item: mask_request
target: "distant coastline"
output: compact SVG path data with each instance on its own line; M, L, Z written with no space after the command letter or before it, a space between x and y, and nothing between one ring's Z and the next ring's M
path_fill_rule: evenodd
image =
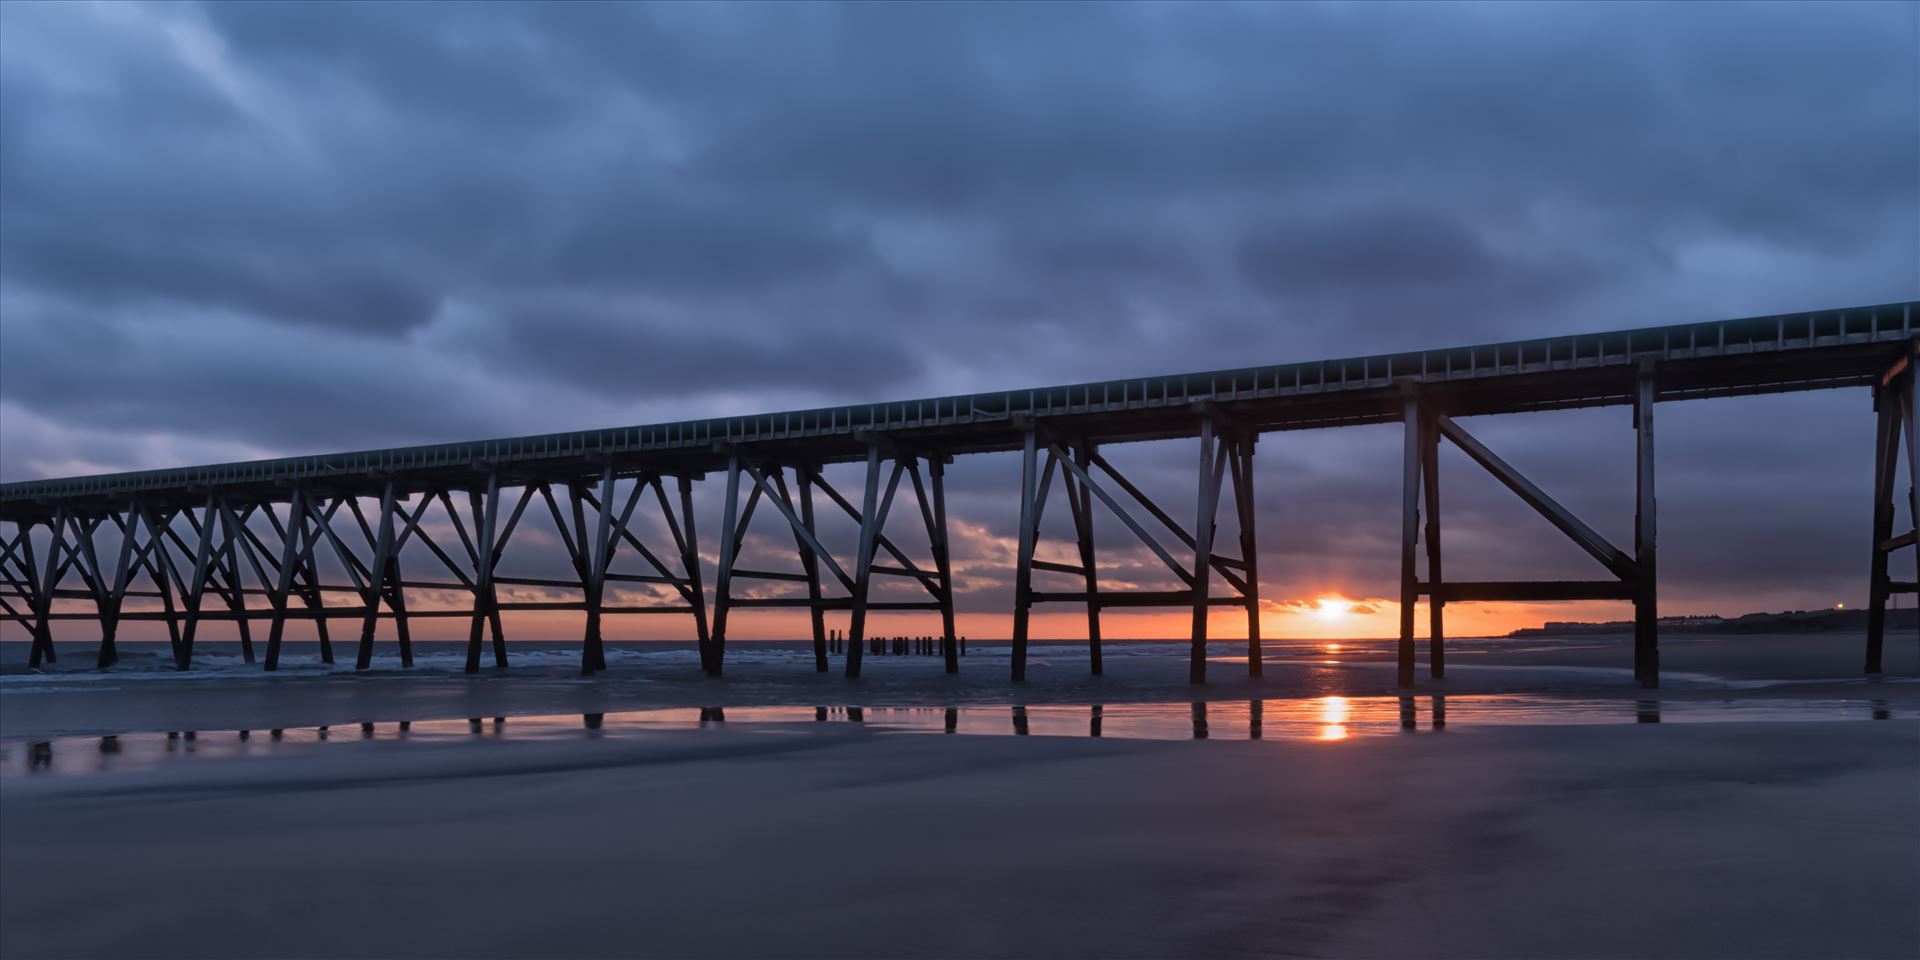
M1711 615L1664 617L1658 620L1662 634L1686 633L1721 634L1768 634L1834 632L1864 632L1867 626L1868 612L1864 609L1823 609L1765 613L1751 613L1731 618ZM1570 634L1607 634L1632 632L1633 624L1630 620L1599 622L1549 621L1541 626L1517 629L1506 635L1511 638L1562 636ZM1887 627L1909 629L1920 626L1920 611L1906 608L1887 610Z

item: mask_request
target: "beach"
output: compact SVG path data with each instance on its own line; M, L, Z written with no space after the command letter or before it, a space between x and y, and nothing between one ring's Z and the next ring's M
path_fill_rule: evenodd
M1379 643L1325 651L1277 643L1258 682L1223 643L1206 688L1187 687L1177 645L1111 646L1106 677L1090 678L1072 645L1041 645L1027 685L1009 685L994 645L976 644L954 680L930 657L869 658L866 680L814 674L804 648L745 646L723 682L669 666L678 653L614 650L604 678L571 676L563 655L467 679L424 650L414 671L292 671L270 678L216 665L205 674L66 671L82 653L63 649L63 673L0 676L0 953L8 957L938 957L1910 957L1920 943L1920 718L1912 638L1889 644L1889 674L1873 683L1855 676L1859 638L1808 636L1669 642L1667 688L1652 696L1624 682L1616 641L1461 643L1447 679L1399 697ZM52 756L35 770L32 743Z

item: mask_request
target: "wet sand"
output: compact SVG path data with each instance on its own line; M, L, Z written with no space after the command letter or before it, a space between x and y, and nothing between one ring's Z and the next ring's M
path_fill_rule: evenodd
M199 764L111 777L10 780L0 784L0 953L10 958L69 956L214 957L1060 957L1911 957L1920 945L1920 786L1914 777L1920 722L1517 728L1319 743L1135 741L906 735L840 725L794 736L748 730L563 744L353 745L298 759Z
M127 663L104 672L91 669L90 650L76 643L63 651L60 665L40 678L24 671L24 644L0 644L0 737L8 739L163 730L236 729L544 714L576 714L665 707L796 706L943 706L973 704L1120 703L1396 695L1391 641L1288 642L1270 645L1263 679L1250 679L1238 643L1216 642L1207 685L1196 688L1187 683L1183 644L1109 642L1104 676L1089 675L1082 644L1037 643L1030 658L1028 683L1009 683L1005 643L974 643L958 675L945 675L936 656L868 656L862 679L848 681L836 656L828 673L817 673L803 645L735 644L724 680L700 673L690 651L654 644L614 645L608 671L591 678L578 676L576 645L518 644L513 667L463 674L463 645L420 644L415 669L401 669L391 645L383 643L372 670L353 671L351 647L341 645L338 665L322 673L312 650L295 646L285 669L272 675L242 663L233 644L209 644L195 670L179 674L165 667L164 644L129 645ZM1863 640L1850 634L1674 638L1663 642L1663 699L1835 696L1920 705L1920 644L1909 636L1888 639L1883 678L1870 683L1860 674ZM1584 637L1567 640L1454 640L1446 680L1427 678L1422 643L1419 693L1560 695L1633 699L1647 696L1632 683L1629 637Z
M1325 742L942 736L847 723L725 725L531 740L346 740L292 755L198 760L101 775L0 777L0 956L241 957L1061 957L1913 957L1920 947L1920 724L1912 638L1889 646L1889 677L1871 684L1857 677L1859 638L1805 636L1666 643L1671 682L1655 699L1698 706L1792 696L1892 703L1895 719L1852 722L1727 722L1552 726L1463 725ZM1227 657L1198 694L1165 655L1112 656L1106 678L1088 678L1077 649L1040 647L1030 684L1009 689L998 654L983 646L949 679L932 658L873 658L863 681L813 673L780 656L743 656L724 683L632 658L593 680L554 664L465 677L456 672L45 677L0 677L0 738L176 729L223 730L658 708L785 704L952 705L992 712L1018 704L1164 703L1391 694L1386 646L1359 644L1322 657L1297 649L1255 683ZM1446 682L1423 681L1420 697L1521 691L1566 701L1640 703L1615 641L1463 648Z

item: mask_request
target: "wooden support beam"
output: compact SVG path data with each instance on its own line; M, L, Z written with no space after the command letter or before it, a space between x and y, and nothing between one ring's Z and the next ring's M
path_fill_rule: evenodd
M1234 487L1241 556L1240 566L1246 575L1241 590L1245 601L1247 614L1247 650L1249 677L1262 677L1264 655L1261 631L1256 529L1257 505L1254 499L1253 458L1257 435L1251 430L1240 428L1235 431L1231 452L1234 468ZM1213 561L1216 568L1221 567L1225 561L1216 556Z
M1909 342L1908 369L1899 384L1899 416L1902 426L1901 435L1905 445L1908 470L1908 518L1914 529L1911 533L1920 534L1920 437L1915 436L1920 425L1920 368L1913 365L1913 350L1920 349L1920 342ZM1920 567L1916 567L1916 576L1920 578Z
M71 522L85 569L90 578L91 596L95 604L96 618L101 632L96 657L96 668L110 666L117 657L114 647L113 626L115 606L121 594L120 579L117 566L115 575L109 578L99 562L95 535L105 518L98 517L87 520L74 518ZM121 554L130 561L130 552L123 538Z
M1437 589L1430 583L1419 583L1417 592L1431 597L1437 594L1445 602L1489 602L1510 601L1533 602L1590 600L1631 600L1636 596L1637 585L1608 580L1593 581L1458 581L1440 584Z
M1034 600L1031 582L1036 538L1035 524L1037 515L1035 499L1037 491L1038 453L1035 429L1029 425L1023 436L1016 577L1015 581L1011 660L1011 679L1015 682L1025 681L1030 612ZM858 649L857 644L849 644L849 656Z
M611 515L615 481L615 474L611 459L602 463L599 494L587 573L586 594L587 603L585 636L583 645L581 673L587 675L606 669L600 610L604 604L605 578L611 555L613 519ZM636 498L640 488L636 486L634 492Z
M1093 494L1086 484L1075 480L1067 485L1069 508L1072 512L1080 564L1077 570L1059 564L1060 572L1077 573L1083 578L1088 596L1087 607L1089 672L1096 676L1104 674L1103 641L1101 631L1101 609L1094 533ZM1094 449L1092 441L1082 440L1070 450L1081 474L1087 473L1092 462ZM1069 480L1075 475L1073 471L1063 471L1063 480Z
M1191 584L1194 579L1193 573L1145 530L1143 526L1076 462L1060 446L1056 445L1051 448L1053 454L1076 479L1096 496L1182 581ZM1118 476L1108 467L1109 475ZM1100 462L1096 454L1094 462Z
M737 452L729 452L727 460L723 514L719 538L721 549L716 577L713 625L711 639L703 653L703 666L708 674L714 676L721 675L732 575L738 538L737 524L738 514L738 499L741 462Z
M59 580L61 556L68 509L63 503L56 508L54 519L49 522L50 533L47 560L44 566L45 575L36 604L33 637L29 655L29 668L37 668L43 662L57 662L57 655L54 651L50 626L51 606ZM28 542L28 557L32 557L30 540Z
M190 668L195 637L210 571L213 524L212 520L215 507L215 494L208 493L203 510L204 522L197 522L190 508L182 508L190 523L198 528L198 537L194 552L194 575L186 590L183 635L176 664L178 669L184 671Z
M809 576L804 573L798 573L752 570L736 568L733 573L736 578L801 583L811 582ZM804 540L801 547L804 549Z
M495 572L496 562L495 538L499 523L499 478L497 470L487 470L483 494L469 497L469 508L475 511L475 568L474 597L464 669L468 674L478 672L484 632L490 617L498 617L498 603ZM502 669L508 664L503 636L496 630L493 637L496 666Z
M177 586L182 583L174 564L162 531L163 526L153 508L145 503L137 507L139 518L146 525L156 561L150 555L146 567L161 596L169 638L170 652L178 661L182 639L179 620L175 615L173 595ZM169 511L165 524L170 525L175 514Z
M1431 582L1444 584L1441 538L1438 451L1440 433L1430 414L1421 420L1421 460L1422 488L1424 493L1426 553L1428 577ZM1428 599L1429 625L1429 674L1431 679L1445 679L1444 623L1445 597L1435 594Z
M1440 432L1545 518L1621 580L1634 580L1638 575L1633 559L1611 544L1445 415L1435 415L1433 419ZM1409 443L1411 448L1417 446L1417 437Z
M789 526L811 554L818 560L825 563L832 574L850 593L855 587L855 579L845 571L825 548L818 541L813 528L802 516L796 514L792 504L784 497L774 492L768 498L787 521ZM749 466L746 470L759 489L771 489L768 471L756 466Z
M803 571L797 580L806 584L810 626L816 671L823 673L828 670L826 630L823 610L820 606L821 594L819 559L812 545L817 542L812 501L812 488L807 465L794 469L801 499L798 522L794 520L796 509L791 492L784 479L784 468L776 467L771 474L777 489L776 506L788 522ZM756 483L764 483L764 477L755 473Z
M1194 590L1105 592L1098 595L1102 607L1192 607L1198 604L1209 606L1244 606L1244 598L1239 596L1208 596L1203 599L1196 597ZM1095 594L1086 591L1033 591L1034 602L1084 603Z
M1221 481L1223 459L1214 435L1214 417L1210 414L1202 417L1200 425L1197 512L1195 522L1193 571L1189 582L1193 584L1194 599L1191 616L1190 683L1200 684L1206 681L1208 606L1206 601L1211 574L1212 541L1216 520L1218 495Z
M1149 497L1104 458L1095 452L1087 459L1090 465L1099 467L1126 493L1145 509L1181 542L1186 548L1191 549L1195 546L1195 537L1188 532ZM1110 509L1118 509L1109 502Z
M860 677L861 663L860 644L863 638L867 613L872 607L869 601L873 562L879 541L904 468L898 458L894 461L884 497L877 502L881 448L879 444L870 444L867 463L868 469L863 500L862 520L852 596L849 635L851 639L846 665L846 677L855 678Z
M1422 454L1421 445L1421 411L1417 395L1409 388L1403 399L1403 428L1402 521L1400 561L1401 573L1396 681L1400 688L1412 687L1415 682L1415 651L1414 628L1418 594L1416 565L1416 543L1419 521L1419 501ZM1488 461L1513 473L1504 463L1493 458ZM1498 476L1501 470L1488 466Z
M297 518L289 519L289 531L297 534L301 542L300 568L295 574L305 585L301 593L305 606L314 613L314 625L323 665L331 665L335 663L325 602L319 576L317 553L320 536L314 526L312 497L308 496L302 499L304 508Z
M413 667L413 657L410 634L409 614L405 599L405 582L401 572L399 555L396 550L387 560L388 570L386 577L387 585L387 602L395 622L396 636L402 667Z
M664 498L664 492L658 477L654 480L655 495L660 498L662 511L681 551L683 569L687 582L682 591L692 608L695 620L697 644L703 649L709 644L710 638L705 596L701 581L701 568L692 498L692 478L682 475L677 480L681 514L680 522L676 523L673 511L667 508Z
M1632 579L1637 588L1634 595L1635 621L1635 672L1642 689L1654 689L1659 686L1660 674L1658 639L1654 417L1656 387L1653 369L1643 366L1636 381L1636 512L1634 572L1638 575Z
M882 531L877 542L878 548L886 551L902 567L916 574L929 594L935 594L938 589L936 576L922 569ZM812 477L814 484L823 492L856 523L862 523L862 513L826 481L816 469Z
M243 547L263 593L272 599L272 585L244 532L256 506L249 504L243 514L234 509L231 498L222 497L220 504L220 521L222 525L224 542L223 551L230 590L227 600L229 608L235 616L245 663L255 663L255 658L249 623L252 613L246 605L245 597L252 592L242 587L239 556Z
M949 534L944 489L944 457L930 457L928 461L928 483L931 489L931 520L928 533L932 541L935 567L940 586L939 600L942 623L941 650L945 672L951 675L958 672L958 656ZM914 473L916 488L920 487L917 466Z
M114 573L110 610L102 612L102 640L97 663L98 667L103 669L112 665L118 660L116 642L117 627L131 583L132 569L137 539L126 524L115 514L116 524L120 526L122 536ZM132 505L129 501L128 514L132 512Z
M1869 675L1876 675L1882 672L1886 609L1890 593L1889 552L1884 546L1890 541L1895 512L1893 493L1898 460L1903 412L1899 393L1894 384L1883 382L1874 391L1876 431L1872 485L1872 549L1869 572L1869 599L1864 671Z
M366 670L370 665L373 652L378 610L385 592L384 582L391 569L390 561L394 540L393 514L396 498L396 488L393 480L389 478L383 483L377 529L370 530L354 499L348 498L348 504L364 532L372 542L373 552L363 603L368 612L363 618L362 627L356 661L356 669Z
M290 494L289 523L282 531L282 555L275 583L275 592L272 599L274 615L270 623L266 655L263 666L266 671L277 670L282 647L290 594L293 588L296 567L299 561L300 539L296 531L304 528L298 521L304 509L302 503L305 493L299 486L295 486ZM267 511L272 518L272 511L270 506Z

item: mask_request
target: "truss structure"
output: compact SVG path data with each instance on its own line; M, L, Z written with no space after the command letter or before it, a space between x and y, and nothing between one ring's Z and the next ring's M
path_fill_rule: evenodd
M882 610L938 613L943 668L956 672L955 595L944 473L956 456L1018 451L1020 461L1011 679L1025 680L1032 613L1042 603L1085 606L1090 670L1103 671L1102 611L1135 607L1183 607L1191 612L1190 680L1205 681L1211 608L1243 609L1248 673L1263 672L1253 452L1262 433L1398 421L1404 430L1398 682L1415 685L1417 604L1428 601L1429 677L1446 675L1444 612L1448 603L1610 599L1633 604L1635 676L1645 687L1659 683L1653 415L1657 402L1846 387L1871 388L1880 420L1875 447L1867 672L1881 671L1888 597L1920 591L1920 582L1891 579L1890 557L1920 543L1920 531L1894 532L1898 461L1917 475L1914 302L1312 362L473 442L0 484L0 620L25 629L34 666L54 659L53 624L81 620L97 628L96 665L113 666L123 623L163 622L175 665L188 670L204 623L233 622L245 660L278 668L288 622L312 621L323 662L334 662L334 627L358 625L355 666L374 665L380 621L391 621L399 666L413 664L410 623L424 617L467 620L466 669L508 664L505 612L583 613L581 671L606 670L606 617L686 616L704 670L723 675L730 617L740 609L787 607L808 611L816 670L830 669L826 614L847 613L846 674L860 676L869 616ZM1461 426L1463 416L1622 405L1634 416L1636 517L1631 550L1611 544ZM1583 581L1458 581L1443 576L1437 448L1443 441L1459 449L1591 556L1607 575ZM1196 439L1193 513L1155 501L1102 454L1116 443ZM1175 590L1116 589L1102 582L1095 517L1115 518L1171 574ZM739 564L750 524L763 503L792 536L798 571L753 570ZM724 491L714 554L703 554L695 526L693 485L717 474ZM1056 498L1073 524L1074 563L1038 557L1042 516ZM819 514L850 520L858 530L852 550L827 549ZM865 464L861 488L843 495L822 474L828 464ZM520 575L502 566L519 555L569 570L565 577ZM1078 577L1079 591L1036 590L1035 573ZM1221 543L1216 523L1228 501L1238 542ZM551 520L551 533L527 534L528 513ZM710 602L701 571L716 554ZM1920 498L1909 485L1907 513L1920 516ZM911 589L875 591L876 577Z

